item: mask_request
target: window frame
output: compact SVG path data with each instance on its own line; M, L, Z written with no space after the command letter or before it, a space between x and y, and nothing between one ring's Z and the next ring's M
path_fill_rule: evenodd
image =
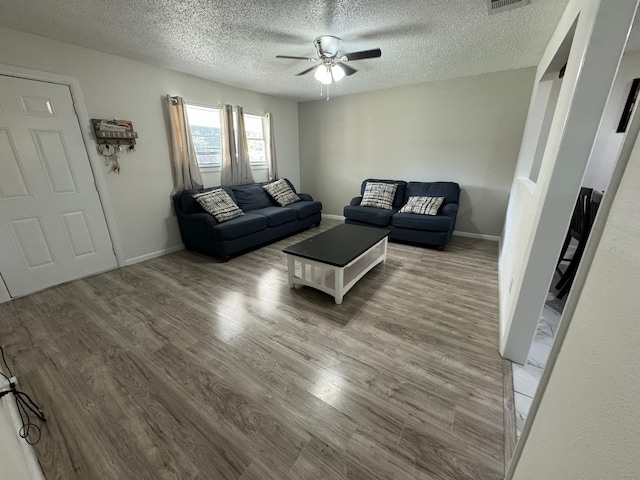
M265 134L265 115L267 114L247 111L243 112L245 119L245 124L246 126L246 117L249 116L258 118L261 122L262 139L252 137L252 140L261 140L264 146L265 156L264 162L258 162L254 161L250 158L251 169L257 171L264 170L268 170L269 154L267 147L267 140ZM221 159L220 163L200 163L198 157L198 153L196 150L196 157L198 160L198 166L202 172L220 172L222 169L222 144L220 150ZM219 117L220 113L219 107L189 102L185 102L186 107L194 107L200 109L205 109L210 110ZM193 138L193 133L191 129L191 122L189 122L190 132ZM234 120L234 130L236 123ZM245 126L245 136L247 134ZM250 140L248 136L246 140Z

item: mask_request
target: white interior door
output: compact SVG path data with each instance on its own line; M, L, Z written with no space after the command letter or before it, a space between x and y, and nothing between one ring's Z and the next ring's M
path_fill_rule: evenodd
M50 286L116 267L117 263L69 89L67 86L0 75L0 272L11 296L15 297L43 289Z

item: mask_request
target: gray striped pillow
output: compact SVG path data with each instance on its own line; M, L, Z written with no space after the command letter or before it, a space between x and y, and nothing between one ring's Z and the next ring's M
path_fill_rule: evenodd
M374 182L367 182L364 191L360 206L364 206L387 209L392 209L392 204L397 188L397 184Z
M263 188L279 205L283 207L301 200L301 198L291 189L289 185L284 179L278 180L263 186Z
M210 191L198 194L194 194L193 197L203 208L206 211L215 217L217 221L221 223L245 214L242 211L234 202L228 194L222 189L216 189Z
M444 200L444 197L415 196L411 196L405 205L400 209L399 213L410 213L432 215L436 216Z

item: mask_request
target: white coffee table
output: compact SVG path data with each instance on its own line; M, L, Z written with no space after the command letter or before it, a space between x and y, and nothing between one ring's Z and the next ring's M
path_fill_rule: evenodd
M377 265L385 262L386 258L388 230L347 224L342 224L308 239L288 247L282 251L287 254L289 287L293 288L297 285L309 286L334 296L336 304L341 304L344 296L364 275Z

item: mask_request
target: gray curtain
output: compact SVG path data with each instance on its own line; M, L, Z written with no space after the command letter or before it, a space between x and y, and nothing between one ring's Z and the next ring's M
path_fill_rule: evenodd
M222 185L230 185L237 184L235 181L236 145L234 132L233 109L232 105L220 105L219 107L221 128L222 146L221 184Z
M252 174L247 142L243 108L237 105L235 108L236 116L235 114L236 125L237 147L237 184L247 184L254 183L254 178Z
M252 174L245 130L243 112L242 107L236 106L235 109L230 105L221 105L219 108L220 112L222 131L222 158L221 185L236 185L254 183L254 179Z
M264 128L263 129L265 134L266 152L268 160L268 180L271 181L278 179L275 143L273 119L273 115L271 113L267 113L264 117L263 124Z
M171 193L172 196L181 191L187 189L199 189L203 187L203 183L190 131L188 119L184 102L181 97L174 97L167 95L166 99L168 105L171 129L172 151L172 162L174 177L174 187Z

